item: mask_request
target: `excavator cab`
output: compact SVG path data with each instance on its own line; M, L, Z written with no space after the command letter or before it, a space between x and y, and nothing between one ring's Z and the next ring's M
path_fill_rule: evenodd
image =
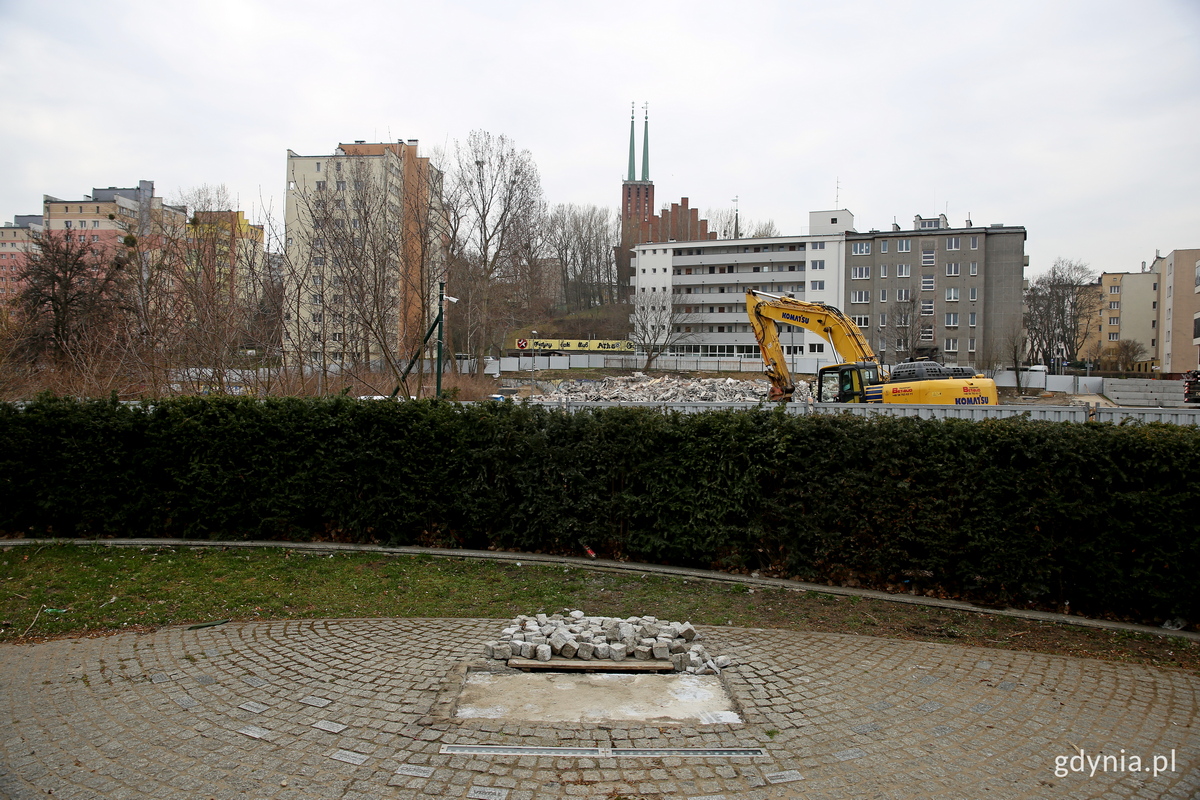
M818 402L853 403L866 402L866 386L880 383L878 365L871 363L856 363L854 364L843 364L822 368L818 375Z

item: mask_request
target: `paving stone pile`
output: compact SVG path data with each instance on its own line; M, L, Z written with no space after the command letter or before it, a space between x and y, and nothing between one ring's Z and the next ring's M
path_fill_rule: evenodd
M712 657L698 640L702 637L690 622L672 622L649 616L621 618L587 616L583 611L573 610L563 614L518 615L501 632L499 639L484 644L484 653L489 658L500 660L519 658L549 661L555 656L571 659L623 661L627 659L669 661L676 672L696 674L714 674L733 664L728 656Z
M552 392L532 399L548 402L566 401L669 402L758 402L767 400L769 381L762 379L741 381L730 378L714 378L692 379L670 376L650 378L638 371L631 376L610 377L600 380L565 380ZM805 399L808 395L808 383L797 380L796 399Z

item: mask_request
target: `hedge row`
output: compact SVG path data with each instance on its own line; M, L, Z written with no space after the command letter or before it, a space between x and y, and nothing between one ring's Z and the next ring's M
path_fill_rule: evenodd
M579 553L581 540L603 555L682 565L770 568L812 580L852 580L876 587L908 583L982 601L1064 603L1082 612L1200 619L1200 482L1200 431L1192 427L1047 423L1018 419L976 422L880 417L789 416L769 410L682 415L621 408L567 413L527 405L291 399L258 400L185 398L137 406L44 397L21 407L0 405L0 530L11 535L81 537L160 536L223 539L315 539Z

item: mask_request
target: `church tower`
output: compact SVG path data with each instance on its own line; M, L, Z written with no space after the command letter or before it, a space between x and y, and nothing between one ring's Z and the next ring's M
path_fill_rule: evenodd
M635 144L635 109L631 106L628 172L622 186L621 218L624 228L636 230L642 223L647 222L655 214L654 195L654 184L649 178L648 102L644 107L644 131L641 176L640 180L636 179L635 167L636 163Z

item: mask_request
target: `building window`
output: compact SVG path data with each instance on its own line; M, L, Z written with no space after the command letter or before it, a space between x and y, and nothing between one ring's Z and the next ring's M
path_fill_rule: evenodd
M969 271L969 276L978 276L978 262L970 262Z
M946 242L946 250L957 250L961 249L961 237L947 237Z
M852 245L852 255L869 255L871 252L871 242L854 242Z
M897 339L895 349L900 352L903 352L907 350L907 345L904 339Z
M945 300L951 302L955 302L959 300L959 287L947 287L945 290Z
M311 318L312 322L317 323L321 323L323 320L323 313L312 313Z
M1109 288L1109 294L1119 294L1121 291L1121 285L1111 285Z
M932 326L922 326L919 333L919 339L922 341L933 341L933 331Z
M922 254L922 266L931 266L935 265L935 251L932 249L923 249Z
M822 241L814 242L809 244L810 249L817 250L823 250L826 246L826 242Z
M976 352L976 338L968 338L968 352Z
M825 286L825 281L822 280L818 281L810 281L810 288L813 290L824 290Z
M887 323L887 315L882 313L879 316L879 321L878 323L880 328L886 327Z
M922 275L921 282L921 291L933 291L935 287L934 279L934 275Z
M911 269L909 264L896 264L896 278L907 278L911 277Z
M959 323L959 314L956 312L945 313L945 327L958 327Z
M932 316L934 313L934 300L921 300L921 310L920 312L921 316Z
M969 245L970 249L974 250L978 249L978 244L979 236L970 236L969 239Z
M812 270L825 270L825 260L813 260L808 264Z
M1120 317L1109 317L1108 322L1110 325L1117 326L1120 324Z
M900 239L896 241L896 252L911 252L911 239Z
M968 291L969 291L969 301L978 301L978 287L970 287Z
M336 183L336 187L337 191L346 191L346 181L342 180L338 180ZM338 166L340 167L340 163Z
M1119 332L1109 332L1108 335L1108 341L1119 341L1120 336Z
M888 253L888 241L883 239L880 243L880 247L879 251L882 255Z
M1107 307L1111 310L1118 310L1120 307L1120 301L1110 301Z
M940 227L940 220L921 220L920 228L925 229L935 229Z
M949 277L956 277L960 275L960 265L957 263L946 263L946 275Z
M880 289L880 297L879 302L883 303L887 303L887 289Z
M810 353L824 353L824 343L809 343L808 347Z
M944 352L958 352L958 338L948 338L944 340Z
M851 303L861 304L862 303L870 303L870 291L853 291L851 294Z
M882 278L888 278L888 265L884 264L879 266L879 276Z
M321 171L321 162L315 162L315 171L318 173L322 172Z
M865 315L856 315L851 317L852 321L861 329L866 329L870 327L869 316Z
M851 274L852 279L857 280L870 279L870 266L863 266L861 267L852 267Z
M905 302L911 300L911 290L907 288L896 288L895 298L896 302Z
M324 191L326 187L326 181L316 181L315 183L317 191Z
M970 327L977 327L977 312L970 312L968 316L969 320L968 323Z

